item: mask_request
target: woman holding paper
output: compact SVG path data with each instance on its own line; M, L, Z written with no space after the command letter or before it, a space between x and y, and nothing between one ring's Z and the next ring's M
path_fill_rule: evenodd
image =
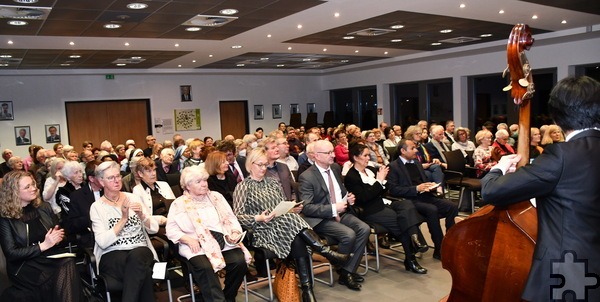
M179 254L188 259L193 267L192 273L205 301L235 301L238 290L247 271L247 265L251 260L251 256L246 248L241 242L243 238L242 228L222 194L209 190L207 181L209 175L204 168L197 166L191 166L184 169L181 175L180 184L185 193L172 203L167 218L166 233L169 239L179 245ZM226 270L224 286L221 290L221 285L217 272L222 269Z
M64 231L58 227L58 218L53 212L49 204L41 201L35 181L30 173L23 171L13 171L6 174L0 190L0 242L7 261L7 274L13 285L0 297L1 301L79 301L81 292L79 277L73 258L58 258L54 259L47 256L59 253L56 247L64 238Z
M155 301L153 290L152 271L154 261L158 258L147 233L156 233L159 228L158 223L144 205L140 197L129 192L120 192L122 185L119 165L113 161L106 161L95 168L95 175L104 188L104 194L100 199L93 203L90 209L90 217L95 238L94 253L100 273L111 277L122 282L123 286L121 301Z
M289 258L295 260L302 288L302 301L316 301L312 287L313 282L309 262L309 254L306 247L310 247L327 258L333 264L341 264L347 261L349 255L337 253L321 243L317 234L311 229L306 221L297 214L301 212L303 206L299 204L288 212L279 216L273 211L281 202L285 200L282 188L278 181L272 178L265 177L268 163L266 152L261 148L255 148L246 157L246 167L250 175L237 185L233 195L234 201L234 210L240 222L245 228L252 229L254 233L254 246L267 249L273 252L281 259Z

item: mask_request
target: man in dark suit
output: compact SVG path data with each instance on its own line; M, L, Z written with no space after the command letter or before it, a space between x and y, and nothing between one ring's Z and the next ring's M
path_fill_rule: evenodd
M353 253L353 255L343 267L338 270L339 276L339 283L345 285L352 290L360 290L361 286L358 282L363 282L364 278L355 273L361 258L370 233L370 227L354 215L351 205L354 205L354 195L346 190L341 179L340 165L334 164L334 154L332 145L329 141L321 140L314 143L315 164L299 176L301 199L304 203L302 212L306 221L318 234L331 237L338 241L338 252L344 254Z
M168 182L167 174L175 174L179 173L178 168L178 164L174 160L174 153L173 149L169 148L165 148L161 151L159 159L155 160L156 168L156 175L158 181L163 181Z
M600 240L598 229L600 222L600 158L597 153L600 148L600 83L591 78L585 77L568 77L558 82L551 92L548 104L548 110L555 123L560 126L566 135L566 142L548 145L542 154L535 159L532 164L522 167L514 173L505 174L514 170L516 164L520 159L520 155L504 155L499 162L482 180L482 193L483 199L496 205L506 205L536 197L538 224L538 233L533 262L522 298L529 301L571 300L586 301L600 301ZM572 292L565 297L561 294L565 284L580 285L581 291Z
M8 149L4 149L2 153L2 157L4 160L5 161L1 164L0 165L0 178L4 176L3 175L11 171L11 170L8 166L8 161L13 155L13 154L12 150Z
M227 140L222 140L217 146L217 150L222 152L226 154L226 158L228 162L229 166L229 170L232 174L238 183L248 176L248 173L245 167L245 157L237 156L235 144L231 141Z
M48 135L46 141L47 143L51 143L60 142L61 140L60 136L57 132L57 127L53 126L50 126L48 129L49 137Z
M68 215L64 217L63 222L64 229L71 240L74 240L75 236L79 234L79 240L76 241L80 246L87 247L92 247L94 243L93 235L91 231L91 225L89 212L92 204L102 196L102 186L96 178L95 173L96 164L93 162L89 162L86 166L85 170L87 181L81 184L81 188L71 193L70 198L71 202L65 204L69 207Z
M296 200L294 193L298 190L297 185L293 178L292 174L289 168L285 163L277 162L280 156L279 148L275 139L271 137L268 137L262 141L260 147L262 146L265 150L267 155L268 163L266 174L266 176L277 179L281 185L285 196L287 200Z
M458 213L458 209L456 205L449 200L438 198L433 194L439 184L428 182L421 163L417 159L417 150L414 141L406 139L402 139L398 145L400 157L389 165L390 170L387 178L388 182L390 195L394 197L401 197L413 201L415 207L420 214L425 217L435 247L433 257L436 259L441 259L441 245L443 238L443 233L438 219L445 218L446 230L454 225L454 219Z
M16 145L23 145L28 144L30 143L30 139L26 137L27 133L27 131L25 128L21 128L20 130L19 128L19 136L16 137Z

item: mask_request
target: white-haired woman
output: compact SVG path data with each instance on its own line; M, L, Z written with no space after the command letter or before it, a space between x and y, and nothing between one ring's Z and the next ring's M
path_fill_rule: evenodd
M70 198L71 193L80 188L83 181L83 168L78 162L70 161L65 163L61 171L62 177L66 180L66 184L58 189L56 194L55 203L61 207L62 215L62 220L65 221L71 209ZM70 230L66 230L67 234L71 234Z
M168 215L166 231L168 238L179 246L179 254L190 261L192 268L192 273L205 301L234 301L238 290L247 271L247 264L252 260L249 252L241 242L242 236L242 228L226 200L220 193L209 190L207 180L209 175L204 168L197 166L189 166L182 171L180 183L185 193L172 203ZM223 290L216 272L226 269L225 281Z
M122 282L123 286L121 301L155 301L152 278L152 267L157 255L152 246L148 233L156 233L158 229L158 223L147 210L140 198L134 194L120 191L122 186L119 166L116 162L108 161L100 164L95 171L96 177L104 188L104 194L101 199L93 203L90 209L90 217L95 238L94 254L96 258L99 272Z
M67 182L63 176L61 171L65 164L66 160L62 158L53 158L50 164L49 175L44 185L42 196L42 199L50 204L55 214L61 213L61 208L56 202L56 193L60 187L64 186Z
M491 144L492 140L492 133L487 130L481 130L476 134L475 139L478 145L474 152L473 156L474 164L477 169L476 174L478 178L483 177L497 162L492 157L493 148Z

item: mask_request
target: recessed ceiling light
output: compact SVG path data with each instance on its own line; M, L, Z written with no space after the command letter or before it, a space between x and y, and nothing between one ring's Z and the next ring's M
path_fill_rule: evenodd
M130 9L137 10L144 9L148 7L148 5L144 3L130 3L129 5L128 3L126 7Z
M289 48L288 46L288 50L292 50L292 49L291 45Z
M561 24L566 24L567 22L567 20L563 20L562 19Z
M12 45L14 43L12 42L14 41L11 40L7 41L7 43L8 44Z
M73 46L76 44L72 41L68 43L70 44L69 45Z
M126 63L117 63L116 66L126 66Z
M391 42L394 43L400 42L403 40L401 39L392 39Z
M324 48L323 51L326 52L327 50L327 48Z
M196 63L196 60L192 60L193 63Z
M270 59L268 57L264 57L259 59L262 61L267 61Z
M278 64L277 67L283 67L286 65L282 64Z
M180 64L179 63L178 68L181 68L183 66Z
M505 12L504 10L501 10L497 13L502 14L506 13Z
M180 46L177 42L175 45L174 43L174 47L179 47Z
M304 58L303 61L308 62L306 61L310 61L313 59L308 58Z
M81 58L81 55L70 55L69 58L74 58L72 59Z
M214 56L211 54L209 54L209 57L212 58Z
M12 58L12 55L0 55L0 58Z
M142 59L142 57L140 56L132 56L131 59L136 60Z
M388 53L388 51L386 51L385 50L384 55L387 55Z
M533 15L532 18L532 19L536 20L534 19L538 19L538 16L537 15Z
M400 29L404 28L404 25L394 25L389 27L392 29Z
M233 49L239 49L243 47L240 45L234 45L230 47Z
M36 3L39 1L37 0L13 0L13 2L24 4L31 4Z
M233 9L229 8L231 9L223 9L219 11L221 14L226 15L233 15L239 12L238 11L237 9Z
M0 67L5 67L10 66L8 64L4 63L5 64L0 64Z
M242 63L238 64L235 66L239 67L243 67L246 65Z
M271 38L272 36L273 35L269 34L268 33L267 38Z
M341 60L341 63L347 63L350 61L348 60Z
M122 27L120 26L122 25L113 23L109 23L102 26L107 29L116 29Z
M298 29L302 29L303 25L302 27L302 24L298 24L297 27Z
M64 63L60 64L60 66L68 66L72 65L67 63Z
M489 34L482 34L479 36L483 38L487 37L491 37L493 35L491 34L487 33Z
M461 8L465 8L467 6L463 3L462 3L458 6Z
M438 42L434 42L430 44L433 46L437 46L442 44Z
M344 36L343 39L350 40L356 38L353 36Z
M358 50L353 51L356 53L357 53L360 51Z
M130 46L130 43L126 42L123 44L126 46Z
M452 31L452 29L442 29L444 30L440 30L440 33L446 34L447 33L451 33Z
M188 27L184 30L192 32L200 31L202 29L199 27Z
M28 24L28 22L20 20L11 20L7 22L9 25L18 26L23 26Z
M340 16L340 14L341 13L338 12L334 13L334 17L336 17L336 18Z

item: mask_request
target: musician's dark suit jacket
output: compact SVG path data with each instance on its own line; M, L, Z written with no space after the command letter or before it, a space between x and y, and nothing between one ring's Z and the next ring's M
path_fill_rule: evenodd
M67 231L68 235L73 236L76 234L80 234L79 244L85 247L92 247L94 244L93 236L91 232L91 224L89 212L91 206L95 201L95 196L88 183L83 182L80 189L73 191L70 195L70 202L65 204L69 209L69 214L63 222L65 230Z
M548 145L540 156L535 159L532 164L519 169L514 173L502 177L502 172L496 169L489 172L482 180L482 199L497 205L506 205L536 197L538 216L538 235L533 262L526 287L522 297L530 301L552 301L551 286L561 284L561 278L551 278L553 262L562 262L564 251L573 251L578 259L585 260L587 273L596 275L596 282L600 282L600 235L598 228L600 221L600 160L598 153L600 149L600 130L587 130L572 137L568 142ZM585 301L600 301L600 286L593 289L588 289ZM565 281L572 284L584 284L584 279Z
M156 168L156 172L157 180L159 181L163 181L167 182L167 178L166 174L174 174L179 173L178 169L178 165L176 161L173 162L169 167L169 173L166 173L163 167L162 163L160 159L156 159L155 162Z

